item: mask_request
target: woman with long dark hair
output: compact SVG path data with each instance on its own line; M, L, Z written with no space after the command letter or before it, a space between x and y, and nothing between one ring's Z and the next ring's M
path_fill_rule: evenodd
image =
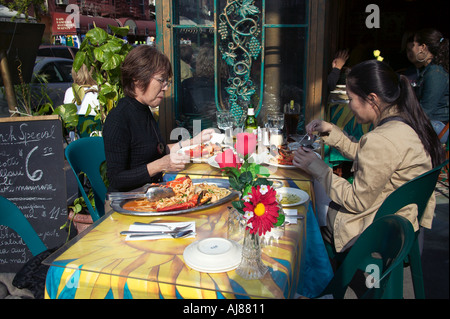
M423 67L418 70L418 78L416 82L417 85L415 91L420 104L431 121L433 127L438 135L448 122L449 118L449 43L448 39L444 37L442 33L434 29L428 28L415 32L412 50L414 57L418 62L423 63ZM446 143L448 136L448 132L441 138L441 142Z
M406 182L426 172L444 160L443 150L429 121L421 107L407 78L396 74L387 64L374 60L369 60L353 67L347 78L347 91L349 98L349 106L358 122L362 124L373 123L374 129L361 137L360 141L354 141L335 125L321 120L314 120L306 126L307 133L319 132L326 144L335 147L346 157L353 160L354 181L352 183L334 174L330 167L309 150L301 148L294 153L294 165L310 173L324 188L331 201L327 214L327 225L322 230L324 239L333 244L338 252L347 249L373 220L378 209L387 196ZM436 202L434 196L429 202L420 225L430 229ZM417 207L409 205L398 212L409 220L418 231Z

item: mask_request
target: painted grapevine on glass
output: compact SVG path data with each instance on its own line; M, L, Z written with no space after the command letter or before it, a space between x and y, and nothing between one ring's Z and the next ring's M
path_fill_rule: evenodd
M218 32L220 36L220 44L219 48L222 59L226 62L229 67L229 71L228 86L225 88L229 96L230 110L234 118L236 123L242 122L246 115L246 105L248 105L253 95L256 91L254 82L251 77L251 72L253 61L259 57L262 48L261 44L260 11L258 7L254 5L254 0L228 0L222 12L219 16Z

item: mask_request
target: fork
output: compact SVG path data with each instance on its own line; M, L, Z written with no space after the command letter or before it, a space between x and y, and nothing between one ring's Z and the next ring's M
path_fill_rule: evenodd
M172 232L178 232L186 229L191 226L191 224L183 225L185 226L172 227L168 225L164 224L160 224L152 222L149 223L135 222L134 225L138 225L153 226L162 226L166 227Z

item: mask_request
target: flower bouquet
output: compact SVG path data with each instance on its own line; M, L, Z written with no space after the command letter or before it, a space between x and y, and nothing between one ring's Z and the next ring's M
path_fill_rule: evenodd
M272 185L274 183L266 178L270 176L269 170L265 167L252 161L252 156L256 150L257 139L255 134L249 133L238 133L235 147L237 155L232 149L228 149L221 153L216 155L215 159L224 174L228 176L230 185L234 189L241 193L240 199L232 202L233 207L241 214L242 214L247 222L247 229L253 234L263 235L274 227L284 224L284 213L283 215L276 197L276 192Z
M237 155L232 149L228 149L216 156L215 159L224 174L228 176L230 185L234 189L241 193L240 198L232 202L233 207L242 215L246 223L242 260L240 265L236 271L242 277L248 279L256 279L262 277L269 268L262 263L261 256L260 236L271 230L273 227L280 226L284 223L285 217L279 204L276 197L276 191L272 186L273 182L266 179L270 174L268 169L252 160L252 156L256 150L257 139L255 134L249 133L238 133L235 147Z

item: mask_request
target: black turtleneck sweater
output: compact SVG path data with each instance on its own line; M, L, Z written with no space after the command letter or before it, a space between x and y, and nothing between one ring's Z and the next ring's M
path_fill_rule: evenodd
M158 125L154 118L150 109L147 105L142 104L133 98L125 97L119 101L116 107L110 111L105 121L103 128L103 135L106 159L107 173L109 184L108 191L129 191L150 183L161 181L161 173L151 177L148 173L146 165L162 157L157 150L157 146L159 142L165 144L160 132Z

